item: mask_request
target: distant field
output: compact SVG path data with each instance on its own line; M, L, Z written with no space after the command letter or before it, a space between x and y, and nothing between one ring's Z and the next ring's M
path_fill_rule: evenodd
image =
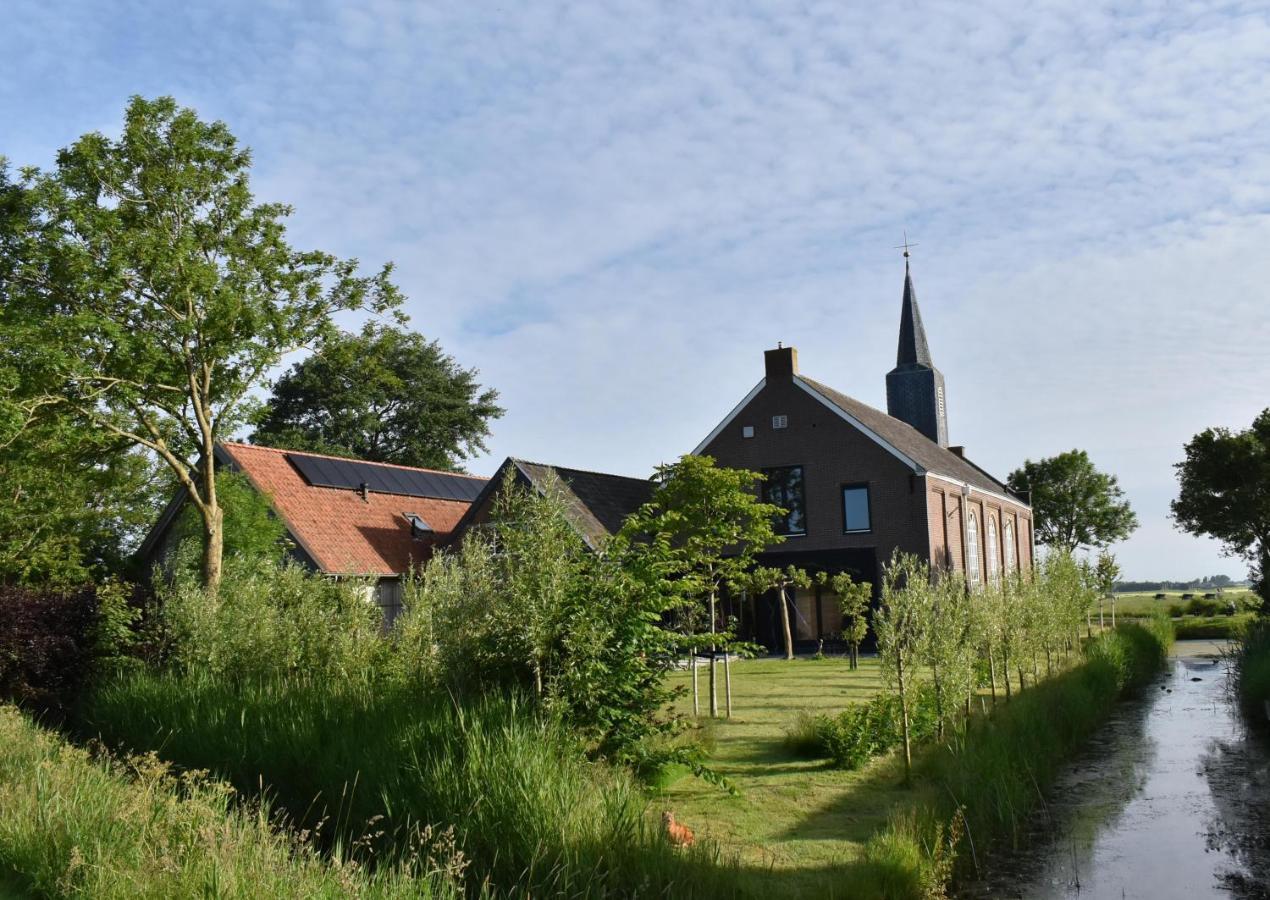
M1115 597L1117 614L1132 616L1145 616L1154 614L1158 609L1168 614L1172 613L1171 606L1183 607L1190 601L1182 600L1183 594L1190 594L1202 600L1206 592L1201 590L1193 591L1164 591L1164 598L1157 600L1155 591L1117 593ZM1218 599L1223 605L1231 601L1235 602L1239 611L1247 610L1255 598L1250 589L1226 589ZM1106 606L1107 615L1110 613L1110 602Z

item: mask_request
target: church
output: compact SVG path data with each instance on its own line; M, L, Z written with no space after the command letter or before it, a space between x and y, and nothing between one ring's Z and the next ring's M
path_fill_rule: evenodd
M972 585L998 581L1004 574L1029 568L1033 559L1033 516L1027 497L1014 494L1001 481L970 460L962 446L950 446L944 376L934 365L920 314L906 250L896 366L886 376L887 412L880 411L801 373L797 349L781 346L765 352L763 377L692 452L713 457L720 465L762 472L764 499L788 510L778 526L786 541L761 555L762 564L781 568L791 564L811 572L850 572L856 580L872 582L877 597L883 566L896 549L921 556L934 568L962 572ZM794 600L794 639L802 645L837 639L841 631L841 615L827 586L798 590ZM775 596L734 600L728 613L738 618L741 634L774 649L782 645Z

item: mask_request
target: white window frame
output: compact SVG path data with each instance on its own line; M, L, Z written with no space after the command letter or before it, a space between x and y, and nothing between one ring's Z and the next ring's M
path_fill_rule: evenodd
M967 522L966 526L967 540L966 556L967 580L973 586L978 586L981 581L979 534L978 520L974 511L969 511L967 515Z

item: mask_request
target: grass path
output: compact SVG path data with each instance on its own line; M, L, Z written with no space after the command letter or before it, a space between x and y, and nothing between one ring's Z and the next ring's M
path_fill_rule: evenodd
M894 804L913 795L900 787L901 775L894 758L885 758L857 772L837 771L822 761L798 759L782 746L786 730L800 709L830 713L869 699L883 688L876 658L862 658L859 670L851 672L843 658L828 659L767 659L743 661L733 665L733 717L705 726L716 744L710 765L733 782L741 794L735 798L695 778L685 778L671 785L659 801L700 835L717 841L725 856L736 855L746 868L778 877L782 892L823 895L836 867L855 861L868 837L884 825ZM708 708L706 669L701 672L702 709ZM681 698L676 711L691 714L691 696ZM691 685L689 672L675 673L673 683Z

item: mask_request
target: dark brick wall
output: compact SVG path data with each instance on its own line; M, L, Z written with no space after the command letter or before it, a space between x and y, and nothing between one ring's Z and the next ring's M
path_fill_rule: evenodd
M887 559L894 547L924 555L929 551L925 486L904 463L794 383L791 378L769 378L766 387L700 452L715 458L721 465L758 470L779 466L802 465L804 470L807 535L789 538L778 548L782 551L811 551L852 548L875 548L881 561ZM869 484L872 532L844 535L841 486L856 483ZM773 416L788 416L788 427L779 431L772 428ZM744 426L754 427L754 438L742 437Z
M989 517L996 523L998 566L1003 571L1006 565L1006 521L1012 525L1016 569L1026 569L1032 565L1031 544L1031 512L1024 506L973 489L967 501L969 511L973 511L979 523L981 571L986 577L988 525ZM929 525L931 558L933 563L944 561L956 571L965 571L963 499L960 486L938 478L927 476L927 512Z

